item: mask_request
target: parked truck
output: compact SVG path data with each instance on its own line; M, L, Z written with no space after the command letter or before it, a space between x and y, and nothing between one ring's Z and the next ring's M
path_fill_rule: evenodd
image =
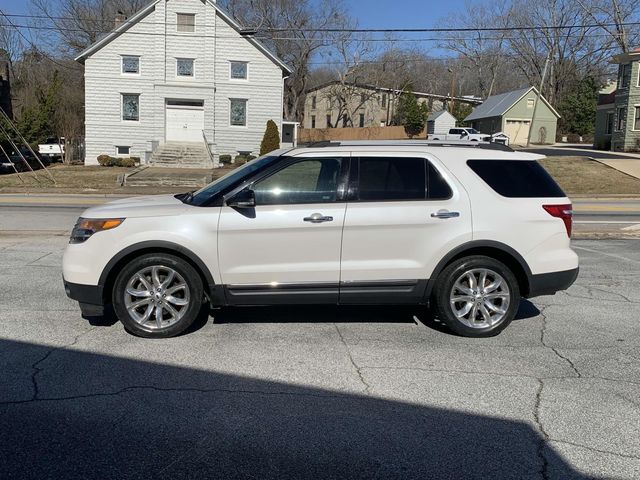
M38 144L38 150L39 154L43 157L47 157L50 159L62 159L65 151L65 137L58 138L49 138L42 144Z
M447 141L454 140L477 141L491 142L491 135L481 133L473 128L465 127L457 127L455 128L451 128L447 134L434 134L430 136L430 139Z

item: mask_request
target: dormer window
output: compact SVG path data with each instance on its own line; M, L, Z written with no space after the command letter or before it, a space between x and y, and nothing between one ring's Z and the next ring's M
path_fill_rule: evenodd
M177 13L177 32L182 33L191 33L195 32L195 14Z
M247 80L248 74L247 76L248 68L247 62L235 61L230 61L230 78L236 80Z
M140 57L138 56L124 55L126 56L122 56L121 73L124 74L138 75L140 72Z

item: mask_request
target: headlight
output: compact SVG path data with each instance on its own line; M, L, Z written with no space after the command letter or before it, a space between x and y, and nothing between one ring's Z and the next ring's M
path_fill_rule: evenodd
M74 244L83 243L94 234L103 231L112 229L118 227L126 219L122 218L100 219L88 219L80 217L76 223L72 232L69 243Z

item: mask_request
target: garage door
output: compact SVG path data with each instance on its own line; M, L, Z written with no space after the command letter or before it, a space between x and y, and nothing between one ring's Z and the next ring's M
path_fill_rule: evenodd
M203 142L203 137L202 132L204 128L204 101L194 101L168 100L166 104L166 141L191 142Z
M514 145L526 145L529 133L530 125L530 120L515 120L507 119L506 122L505 133L509 136L510 144Z

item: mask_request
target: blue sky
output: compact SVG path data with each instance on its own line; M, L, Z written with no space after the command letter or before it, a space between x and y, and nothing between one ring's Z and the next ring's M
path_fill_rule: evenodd
M412 28L429 27L441 17L455 10L462 2L455 0L444 2L432 0L403 0L399 2L391 2L387 0L344 0L350 9L353 16L358 19L361 27L368 28ZM29 0L2 0L2 9L8 13L27 13Z

